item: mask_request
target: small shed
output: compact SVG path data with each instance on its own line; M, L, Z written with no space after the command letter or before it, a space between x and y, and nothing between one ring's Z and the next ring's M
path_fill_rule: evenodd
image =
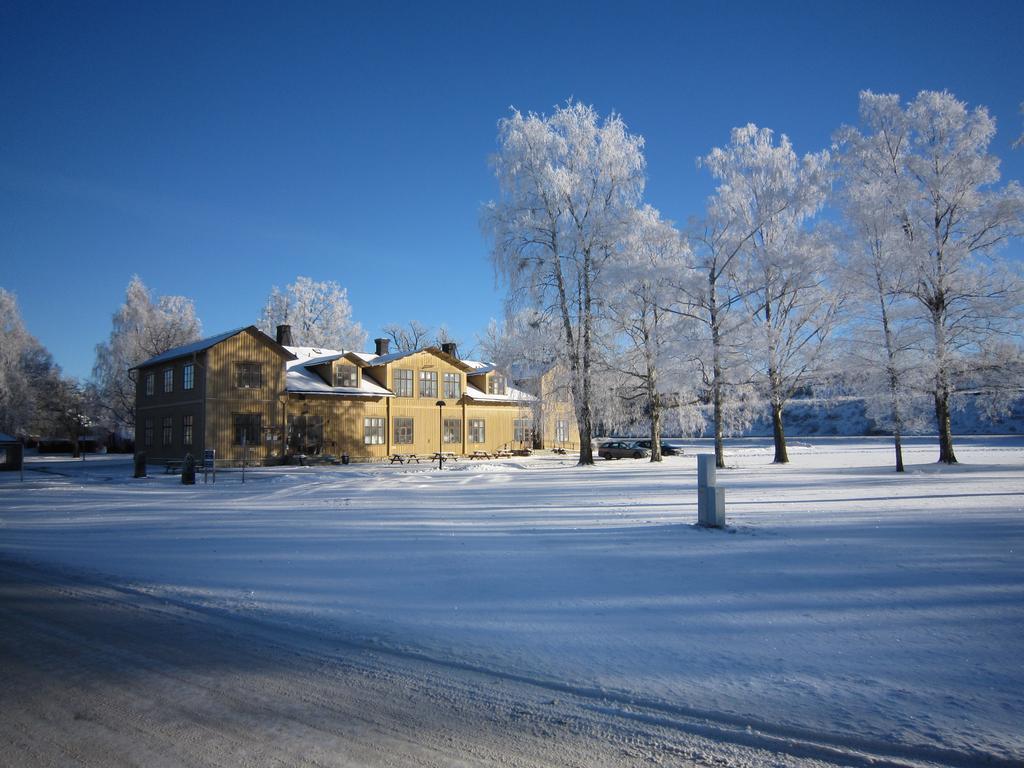
M23 447L21 441L11 436L4 433L0 433L0 471L10 470L15 471L21 469L23 458Z

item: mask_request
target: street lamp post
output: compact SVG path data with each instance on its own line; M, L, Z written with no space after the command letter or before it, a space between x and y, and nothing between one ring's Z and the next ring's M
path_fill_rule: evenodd
M439 410L439 435L438 458L438 465L439 471L442 467L443 461L442 445L443 447L443 408L446 404L444 400L438 400L436 404Z

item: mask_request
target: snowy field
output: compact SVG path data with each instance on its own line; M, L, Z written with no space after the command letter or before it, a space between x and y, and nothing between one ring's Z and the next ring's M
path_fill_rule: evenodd
M932 439L913 440L906 450L907 474L891 472L891 448L884 439L828 438L793 440L788 467L772 467L769 440L736 441L718 481L726 490L728 532L696 529L695 452L710 451L707 443L686 443L688 454L657 465L627 459L584 469L556 456L452 464L445 467L367 465L325 468L269 468L219 472L216 485L183 486L175 475L133 480L125 458L32 459L22 484L16 472L0 475L0 554L232 615L329 634L351 644L539 684L553 691L592 697L611 710L726 725L773 738L811 739L837 748L949 765L1022 764L1024 754L1024 438L976 437L957 441L958 467L939 467Z

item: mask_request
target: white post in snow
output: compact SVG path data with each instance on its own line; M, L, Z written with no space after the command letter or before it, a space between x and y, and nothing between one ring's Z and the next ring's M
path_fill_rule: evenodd
M714 454L698 454L697 458L698 496L698 526L720 528L725 527L724 497L726 489L717 487L715 459Z

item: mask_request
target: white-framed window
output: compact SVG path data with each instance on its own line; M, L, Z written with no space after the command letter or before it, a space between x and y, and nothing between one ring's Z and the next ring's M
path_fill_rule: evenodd
M513 425L514 429L514 433L513 438L514 442L522 443L532 439L532 419L514 419Z
M145 391L147 396L153 396L155 391L155 373L148 373L145 377Z
M262 387L262 365L257 362L238 362L234 363L235 383L236 388L245 389L257 389Z
M469 441L473 443L484 443L486 439L485 428L485 420L481 419L471 419L469 422L469 429L468 431Z
M462 423L461 419L453 418L455 419L443 419L443 442L451 444L461 443L462 437Z
M364 419L364 444L369 445L377 445L384 444L385 440L385 422L384 418L378 417L368 417Z
M458 399L461 395L461 375L458 373L446 373L444 375L444 397L447 399Z
M568 420L560 420L556 420L556 432L555 436L556 442L563 443L569 441L569 424Z
M195 373L195 365L192 363L186 363L183 367L183 390L190 390L194 389Z
M163 393L169 393L173 391L174 377L174 368L168 368L163 371Z
M414 419L407 417L395 417L393 420L393 442L396 444L412 444L414 441Z
M184 446L192 446L193 442L194 415L184 415L182 418L182 442Z
M488 382L488 393L491 394L502 395L506 394L506 379L504 375L499 373L492 373Z
M419 373L419 397L436 398L438 391L438 376L437 371L429 371L421 370Z
M410 369L396 369L393 373L393 384L395 395L402 397L414 397L414 371Z
M348 387L353 388L358 387L358 374L355 366L347 365L340 365L335 368L335 381L334 386L341 387Z

